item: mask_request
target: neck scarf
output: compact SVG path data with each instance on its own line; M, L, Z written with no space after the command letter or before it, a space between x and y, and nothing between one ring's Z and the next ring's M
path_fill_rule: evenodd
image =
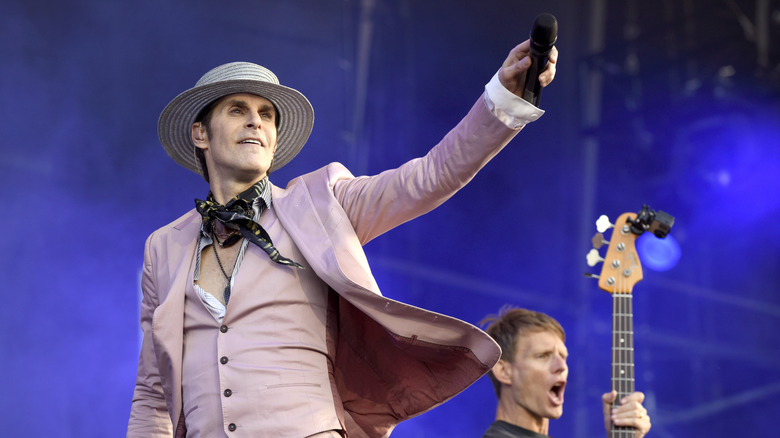
M240 236L236 234L227 238L221 246L230 246L236 243L242 237L257 245L266 252L272 261L280 264L292 266L303 269L303 266L281 255L274 246L268 233L256 222L252 219L255 213L252 207L256 200L264 191L268 182L267 177L236 196L224 205L218 203L210 191L206 200L195 199L196 210L202 215L204 229L211 230L214 235L214 227L216 220L230 229L238 229ZM259 203L261 213L266 206L265 201Z

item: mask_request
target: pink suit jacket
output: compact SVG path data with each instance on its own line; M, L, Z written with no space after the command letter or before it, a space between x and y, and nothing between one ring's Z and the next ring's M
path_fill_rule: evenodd
M273 208L278 218L318 276L338 294L338 335L331 351L335 360L335 398L343 403L347 431L352 438L389 436L396 423L420 414L452 398L491 369L500 357L500 348L489 336L471 324L383 297L370 271L362 246L375 237L438 206L464 185L518 133L496 119L479 99L467 116L426 155L374 176L355 178L344 166L334 163L291 181L285 190L273 185ZM194 210L153 233L147 240L142 280L141 324L144 334L127 436L156 437L185 436L181 391L184 297L200 226L200 216Z

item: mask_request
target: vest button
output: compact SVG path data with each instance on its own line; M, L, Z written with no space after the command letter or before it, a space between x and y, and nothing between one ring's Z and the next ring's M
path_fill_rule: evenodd
M228 331L228 327L226 325L222 325L220 328L220 330L222 333L226 333Z
M237 427L234 423L230 423L228 426L228 430L231 431L231 432L236 430L237 428Z
M220 363L223 364L223 365L228 363L229 359L225 356L224 356L220 358Z
M230 389L226 389L224 392L224 396L226 397L230 397L232 395L232 391Z

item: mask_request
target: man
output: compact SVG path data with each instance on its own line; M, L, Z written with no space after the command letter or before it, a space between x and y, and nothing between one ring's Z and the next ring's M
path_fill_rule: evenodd
M141 324L144 334L127 436L136 437L351 437L387 437L398 422L420 414L448 400L490 370L501 354L496 342L473 325L383 297L369 269L362 246L379 235L438 206L461 188L529 122L543 112L519 98L530 62L528 40L514 48L467 116L426 155L378 175L354 177L342 164L334 163L291 181L284 189L269 183L268 174L289 162L301 150L313 126L313 109L300 92L283 86L269 69L250 63L229 63L207 72L194 87L173 99L159 116L158 131L162 146L177 163L203 176L211 188L206 199L196 201L196 208L151 235L146 243L142 281ZM548 67L538 77L544 87L553 80L558 52L553 50Z
M567 352L564 330L556 320L546 314L519 308L505 308L496 316L489 316L481 324L489 323L486 331L502 348L501 358L489 374L498 398L498 404L495 421L484 434L482 438L511 438L520 437L543 438L548 437L549 420L559 418L563 413L564 392L568 377ZM623 398L616 409L611 407L618 393L613 391L602 395L605 426L609 438L611 421L618 426L628 426L636 429L635 438L641 438L648 432L651 426L647 412L642 405L644 393L635 392Z

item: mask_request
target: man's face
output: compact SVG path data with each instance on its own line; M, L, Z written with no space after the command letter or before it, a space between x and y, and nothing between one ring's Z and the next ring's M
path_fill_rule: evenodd
M522 336L518 336L515 357L511 362L505 363L509 384L502 387L502 398L506 396L511 397L511 403L516 414L534 421L540 421L545 418L557 419L563 414L564 390L568 375L568 367L566 363L568 352L564 343L558 335L549 331L539 331ZM504 394L505 390L511 394Z
M271 165L277 142L276 120L278 116L274 107L268 99L252 94L242 93L225 96L216 103L212 111L208 136L204 127L197 123L193 128L193 140L196 146L204 150L209 173L210 180L221 179L230 179L240 181L254 182L266 174Z

